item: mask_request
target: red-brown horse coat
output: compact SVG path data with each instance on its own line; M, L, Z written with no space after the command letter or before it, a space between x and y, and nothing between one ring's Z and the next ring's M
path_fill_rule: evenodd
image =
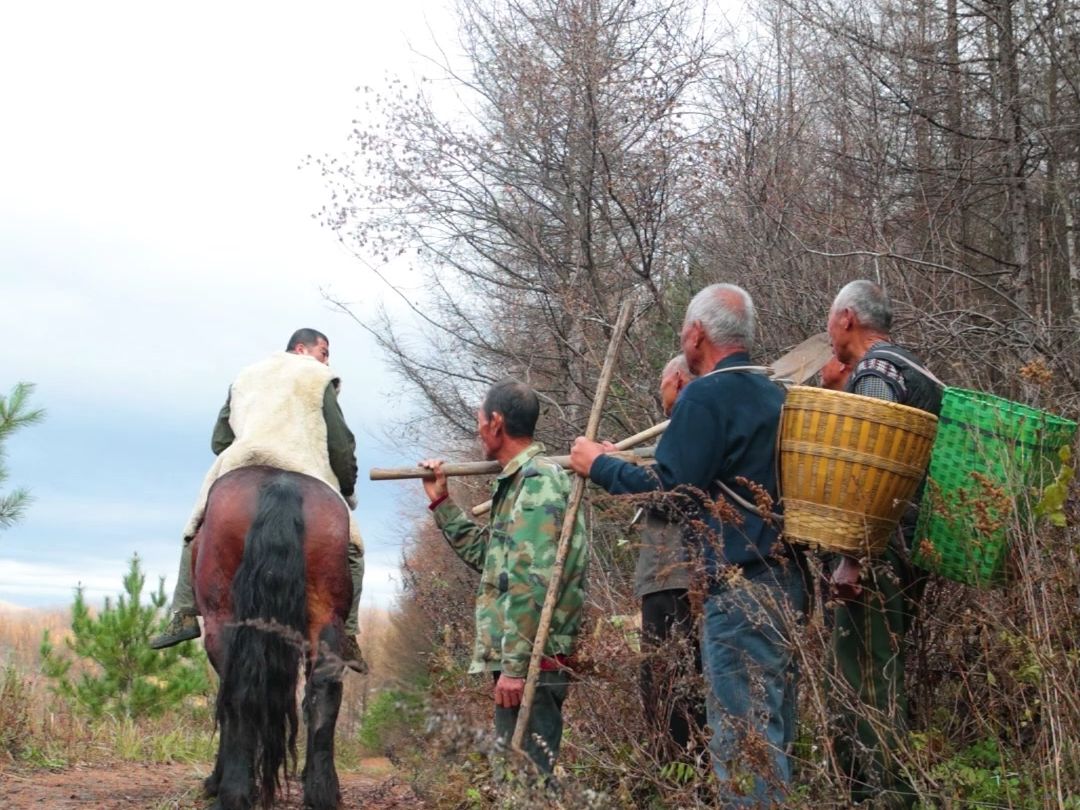
M305 799L310 807L328 808L337 806L337 777L333 767L333 736L341 695L342 664L340 656L344 622L352 600L352 583L348 570L349 516L344 503L326 484L310 476L264 467L248 467L230 472L215 482L208 499L205 518L193 542L192 552L196 602L204 618L205 644L210 659L222 680L221 693L225 693L225 668L228 664L229 625L234 622L233 581L244 560L246 541L257 536L256 518L260 516L265 536L274 535L279 548L294 549L296 577L306 576L306 689L304 709L308 730L308 754L304 777ZM232 783L249 779L248 759L257 758L260 744L247 744L248 733L222 729L216 770L207 782L208 792L219 797L217 808L249 807L243 786ZM267 788L268 776L261 774L263 804L273 800L278 775L274 772L274 786ZM266 523L274 497L279 499L281 518ZM268 606L281 594L248 592ZM302 543L303 573L300 569L296 542ZM287 696L295 719L295 678L293 695ZM293 534L302 515L302 538ZM270 576L281 576L282 570L270 569ZM263 493L271 495L268 501L260 500ZM260 504L266 513L259 516ZM253 549L261 545L253 539Z

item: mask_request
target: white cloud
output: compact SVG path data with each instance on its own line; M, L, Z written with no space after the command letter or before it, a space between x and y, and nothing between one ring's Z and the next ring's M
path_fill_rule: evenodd
M0 558L0 594L6 601L23 606L70 603L77 586L82 585L87 599L97 601L105 597L114 597L123 592L122 578L126 571L126 562L118 568L113 562L105 560L68 566ZM148 584L156 585L156 579L151 582L148 576Z
M143 502L127 499L85 495L46 495L36 497L33 508L47 518L49 526L66 526L77 529L93 526L111 528L128 525L168 525L170 520L176 520L178 515L175 503L163 503Z
M367 558L365 568L363 592L361 598L361 606L385 608L391 606L400 589L400 573L396 561L390 564L378 562Z
M87 602L100 603L105 597L114 598L124 592L122 580L128 569L130 554L126 559L121 557L74 561L70 564L35 562L0 557L0 610L48 606L66 606L72 601L76 587L82 585ZM396 563L392 558L385 562L376 557L366 560L363 594L361 598L362 606L384 608L391 606L399 591L400 576ZM146 576L143 592L144 601L157 586L159 576L167 569L170 573L165 579L165 597L171 598L179 549L175 548L176 560L165 553L154 553L149 558L141 557L141 569Z
M355 86L380 80L385 69L410 72L416 60L406 46L408 31L423 38L424 20L441 12L414 0L382 7L346 2L305 6L302 12L250 3L187 4L181 14L171 7L141 3L98 5L40 3L5 7L0 44L0 70L7 125L0 132L0 261L6 309L0 336L33 347L5 359L6 376L39 381L43 396L79 396L101 407L139 397L149 409L194 415L221 398L236 369L277 348L297 325L317 325L332 334L335 364L346 378L382 381L386 376L369 337L324 304L319 287L331 285L369 317L384 287L310 217L327 197L318 171L297 169L305 155L342 151L355 111ZM352 406L369 417L377 410L358 398Z

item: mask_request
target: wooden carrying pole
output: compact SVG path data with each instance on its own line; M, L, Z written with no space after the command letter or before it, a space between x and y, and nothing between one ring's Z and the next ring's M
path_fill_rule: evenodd
M812 336L776 360L770 367L772 377L787 379L796 384L801 384L820 371L832 354L831 345L827 334L820 333ZM614 444L617 450L630 450L662 434L667 428L669 421L665 421ZM470 512L475 516L482 516L492 508L492 501L488 500L474 507ZM560 463L569 457L561 456L551 459Z
M390 480L419 479L434 479L434 471L423 467L402 467L398 468L372 468L368 474L371 481ZM443 465L443 471L447 477L498 474L501 470L500 464L494 461L449 463Z
M539 676L541 663L549 634L552 615L560 590L562 574L586 484L585 477L575 476L568 499L554 564L533 645L526 681L512 740L513 748L521 751L530 718ZM620 310L606 354L585 433L587 439L595 441L606 397L613 374L618 351L627 328L633 308L633 299L627 299Z

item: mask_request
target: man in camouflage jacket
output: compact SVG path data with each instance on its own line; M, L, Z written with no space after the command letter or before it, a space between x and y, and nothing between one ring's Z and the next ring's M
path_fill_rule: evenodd
M488 459L498 461L503 468L493 485L493 506L487 527L472 522L449 498L441 461L432 459L420 463L436 473L433 479L423 481L434 519L452 548L465 563L481 574L475 611L476 637L470 673L493 673L496 735L505 745L515 728L531 653L554 562L570 488L569 476L557 465L540 455L544 448L532 439L540 408L535 392L522 383L508 380L491 387L478 414L478 432ZM552 772L562 737L562 706L570 683L567 668L583 614L588 553L583 520L580 513L563 571L524 749L542 773Z

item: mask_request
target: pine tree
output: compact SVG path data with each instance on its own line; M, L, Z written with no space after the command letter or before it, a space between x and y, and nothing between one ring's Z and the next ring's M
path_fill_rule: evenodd
M94 717L110 714L131 717L160 714L179 705L189 696L207 692L209 685L205 653L191 641L158 652L148 646L149 639L162 629L166 616L163 610L166 600L163 577L156 591L150 594L150 604L144 605L141 598L145 580L137 553L132 557L129 570L123 581L125 594L119 595L115 601L108 598L98 616L91 615L81 586L77 589L72 609L72 637L66 640L66 647L76 658L58 655L46 630L41 646L44 673L53 680L52 691L67 700L72 707Z
M0 395L0 487L4 484L8 476L4 460L4 444L7 438L18 429L39 422L44 416L44 410L40 409L30 410L28 405L34 386L28 383L17 383L7 397ZM0 494L0 530L8 528L21 518L30 500L29 493L22 487L5 494Z

